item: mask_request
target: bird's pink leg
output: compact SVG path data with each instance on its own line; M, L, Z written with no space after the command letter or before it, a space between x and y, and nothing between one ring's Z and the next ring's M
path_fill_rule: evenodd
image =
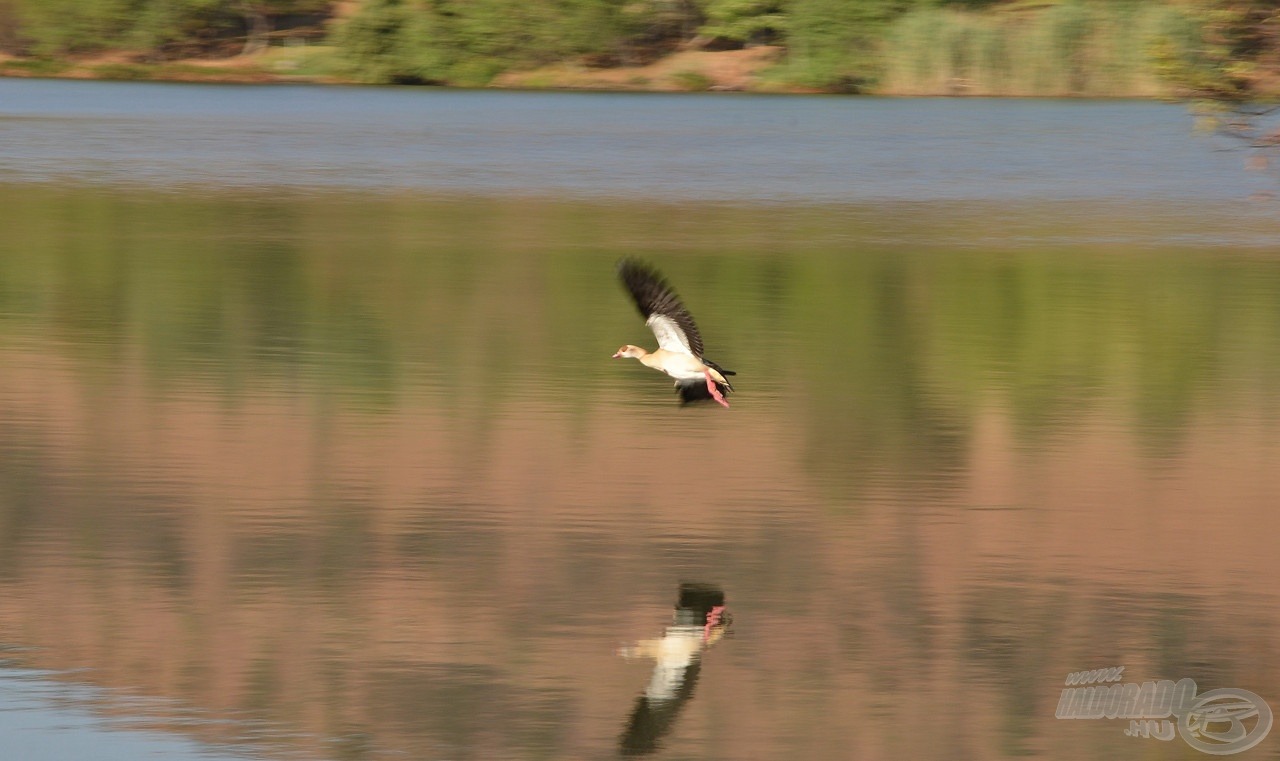
M706 614L706 622L704 626L703 637L703 641L706 642L709 640L712 629L721 622L724 606L715 606Z
M705 372L708 391L718 403L727 408L729 407L728 402L724 399L723 395L719 392L715 382L712 378L710 369L706 369Z

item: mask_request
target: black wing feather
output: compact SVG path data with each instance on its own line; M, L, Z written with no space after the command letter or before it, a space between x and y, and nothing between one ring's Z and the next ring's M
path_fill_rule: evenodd
M684 333L695 356L701 359L704 349L700 334L692 317L668 282L654 268L635 259L624 259L618 263L618 274L634 301L641 315L647 320L655 313L671 318Z

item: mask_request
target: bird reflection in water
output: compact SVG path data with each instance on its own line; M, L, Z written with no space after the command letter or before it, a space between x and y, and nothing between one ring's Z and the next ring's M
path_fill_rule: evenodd
M639 697L620 740L620 753L625 756L645 755L656 750L661 739L670 732L681 710L691 697L699 674L702 654L722 638L729 629L730 619L725 609L725 594L718 588L705 584L682 583L672 623L659 638L639 641L619 651L626 659L651 658L655 661L652 675L643 695Z

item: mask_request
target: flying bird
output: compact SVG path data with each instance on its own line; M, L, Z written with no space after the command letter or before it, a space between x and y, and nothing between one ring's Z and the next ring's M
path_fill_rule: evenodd
M692 317L665 279L652 267L632 259L623 259L618 266L619 276L657 340L659 348L652 353L634 345L624 345L614 354L613 358L634 357L647 366L665 373L673 378L683 403L711 399L728 408L725 395L734 389L726 377L736 374L703 357L703 342Z

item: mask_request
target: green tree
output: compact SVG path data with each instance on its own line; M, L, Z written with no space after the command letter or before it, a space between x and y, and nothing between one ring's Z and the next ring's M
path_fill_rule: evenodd
M14 4L20 35L30 41L30 49L39 55L52 57L96 52L109 49L122 49L150 57L166 57L239 47L246 53L264 48L278 18L301 13L326 14L331 4L328 0L9 0Z
M790 60L789 65L795 78L804 84L853 92L862 91L874 82L879 70L880 43L889 22L918 4L917 0L794 0L791 4L787 40Z
M334 40L350 73L363 81L377 83L391 82L403 77L409 77L413 69L411 53L406 44L406 29L413 18L412 10L401 0L368 0L355 15L342 26Z
M134 8L131 0L21 0L17 9L23 35L31 40L31 49L39 55L50 56L92 52L111 47L124 46L134 25Z
M481 85L505 69L533 66L582 56L610 62L630 62L652 55L652 48L673 35L685 16L670 12L668 3L629 3L622 0L535 0L529 3L512 0L368 0L334 37L349 73L365 82L416 82Z
M1250 147L1271 153L1280 147L1280 132L1271 116L1278 110L1273 104L1280 88L1280 0L1194 0L1189 9L1198 33L1192 40L1162 39L1152 52L1160 72L1189 98L1204 127L1240 140ZM1267 166L1267 159L1264 153L1256 166Z
M1190 7L1190 13L1200 31L1200 37L1191 43L1172 39L1163 39L1153 52L1163 75L1194 97L1208 101L1225 104L1252 101L1274 88L1274 80L1280 72L1280 0L1195 0Z
M790 3L785 0L703 0L701 11L707 22L699 28L699 35L704 38L723 40L739 43L759 42L770 43L778 41L785 36L788 26L788 7Z

